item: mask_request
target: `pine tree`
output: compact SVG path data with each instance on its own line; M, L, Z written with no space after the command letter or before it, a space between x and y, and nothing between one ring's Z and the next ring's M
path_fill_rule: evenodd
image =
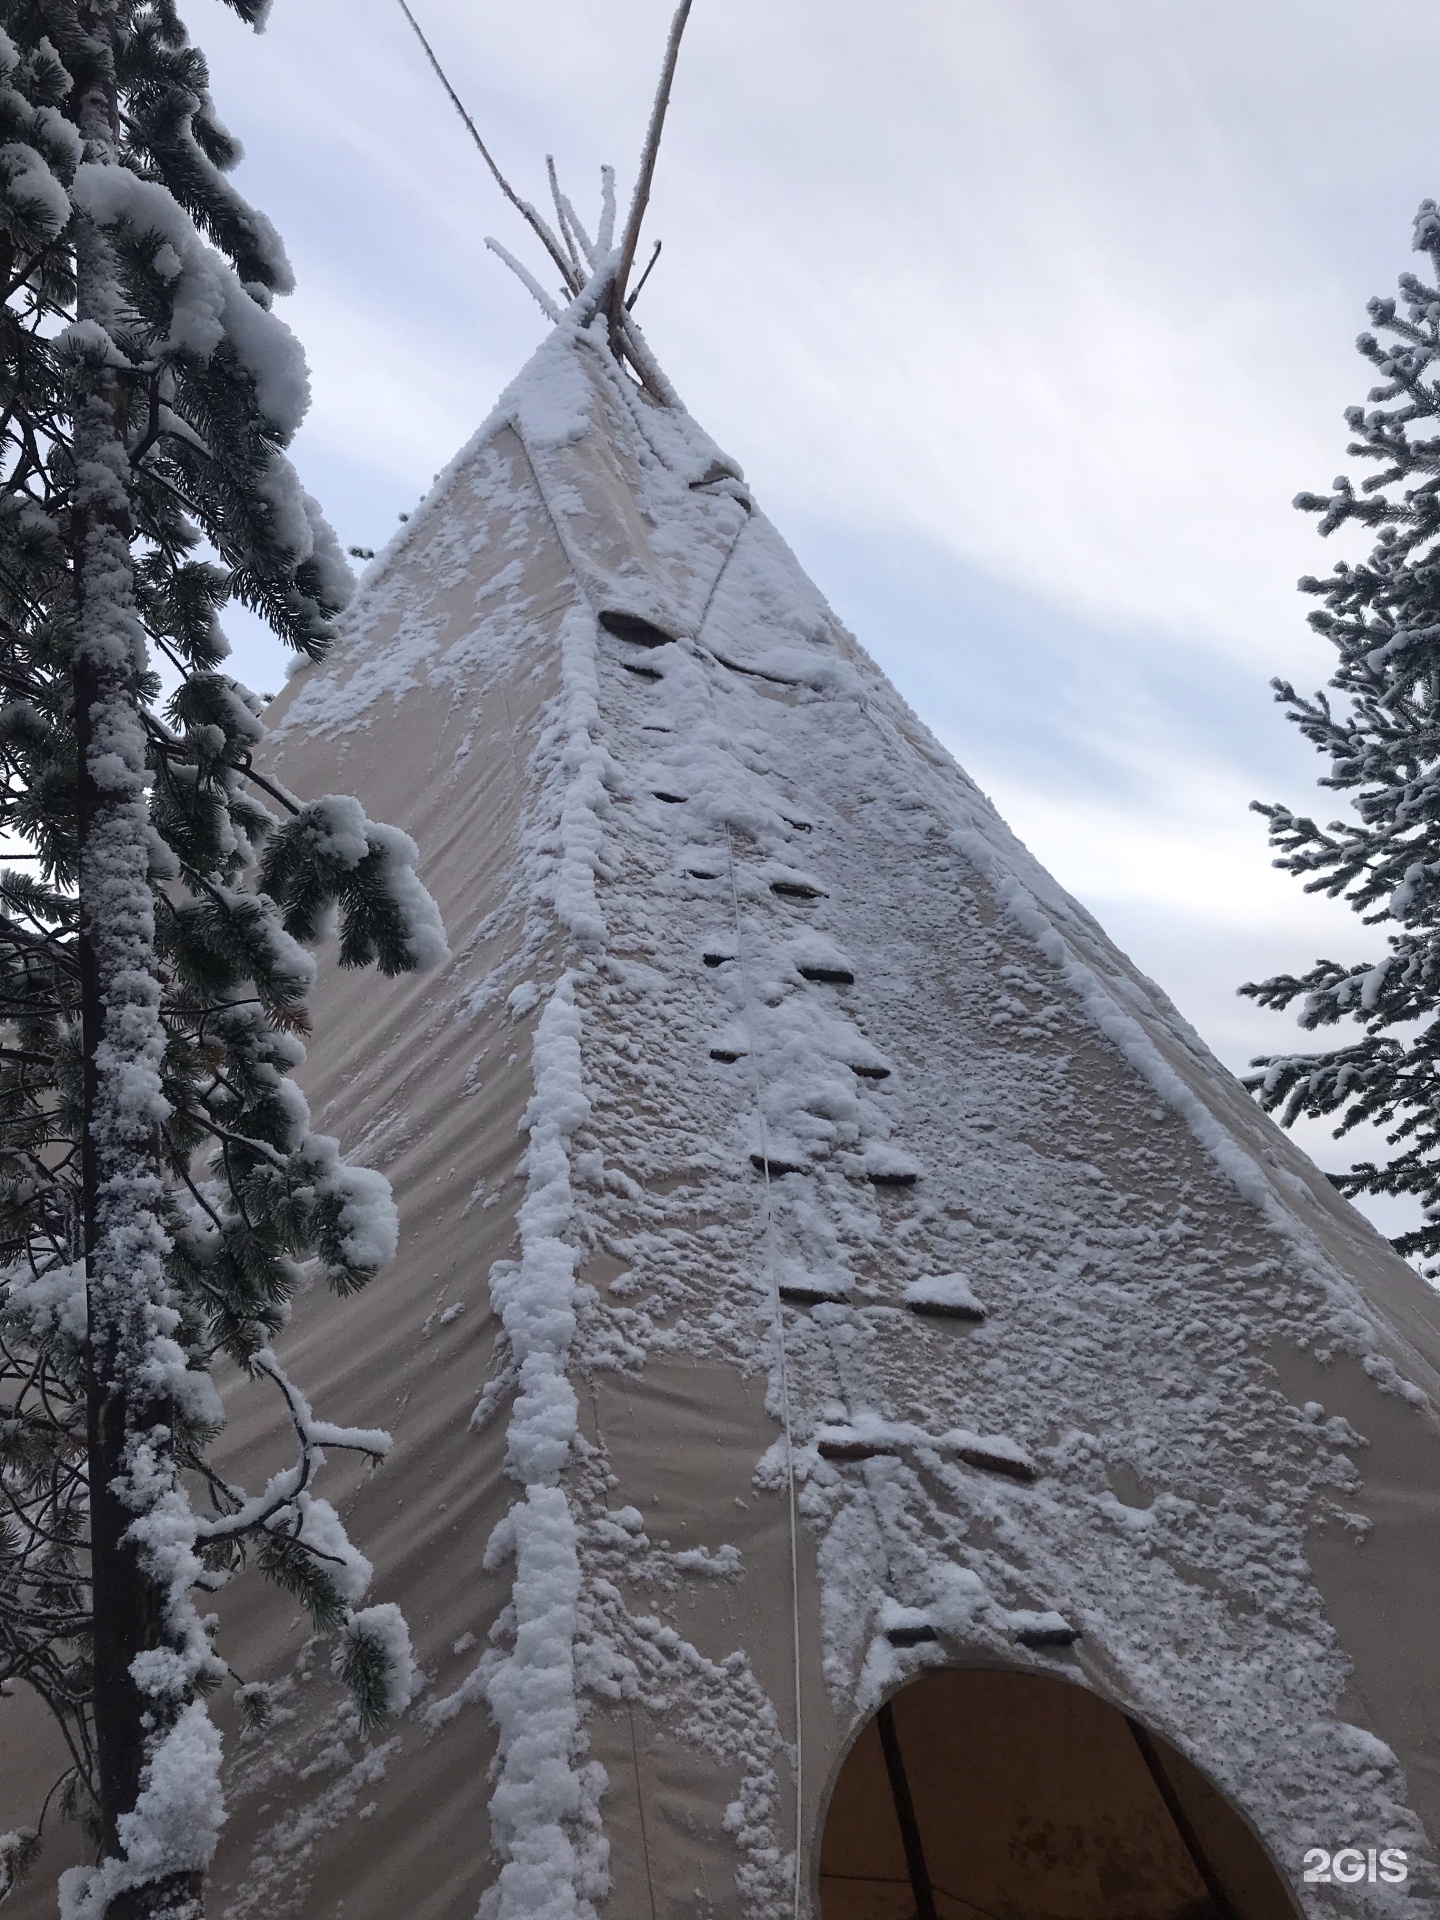
M1376 530L1368 560L1338 563L1326 579L1303 578L1299 588L1324 602L1308 619L1335 647L1339 660L1329 682L1338 702L1321 693L1306 701L1284 680L1272 683L1290 718L1331 764L1320 785L1349 795L1354 816L1323 827L1281 805L1256 805L1268 818L1278 866L1304 878L1307 891L1345 897L1367 925L1386 928L1387 953L1373 964L1321 960L1303 977L1281 975L1239 990L1274 1009L1300 1002L1299 1022L1307 1031L1354 1021L1362 1037L1330 1052L1262 1057L1245 1083L1286 1126L1302 1115L1339 1116L1338 1138L1363 1121L1379 1124L1398 1151L1385 1165L1363 1162L1336 1179L1346 1193L1418 1196L1424 1224L1395 1238L1397 1251L1435 1261L1440 1255L1440 546L1440 377L1440 211L1427 199L1414 220L1414 247L1430 261L1428 281L1408 272L1399 281L1401 299L1373 299L1367 308L1375 331L1362 333L1356 347L1380 377L1365 406L1346 409L1350 456L1377 465L1358 488L1341 475L1328 495L1301 493L1296 507L1319 515L1322 536L1353 523Z
M53 1709L72 1758L58 1798L93 1831L100 1865L66 1878L61 1906L75 1920L197 1915L220 1817L219 1742L203 1700L229 1674L193 1598L252 1565L304 1601L368 1725L409 1698L409 1640L393 1606L357 1610L370 1570L312 1484L327 1447L383 1455L388 1438L318 1422L272 1351L307 1260L343 1295L363 1286L394 1251L396 1224L387 1184L314 1132L290 1073L303 1059L313 947L338 923L339 963L393 975L438 962L444 938L407 838L335 795L304 804L257 769L262 703L225 673L220 611L238 598L302 655L321 657L353 585L342 553L284 454L309 400L303 356L270 305L292 282L280 240L226 179L240 150L214 114L204 62L169 0L0 0L0 267L6 291L0 455L0 830L8 850L0 885L0 1679L24 1679ZM211 1372L224 1359L273 1386L296 1441L295 1464L255 1496L225 1481L212 1460L223 1417ZM35 1834L0 1841L0 1886L35 1853ZM258 27L269 0L227 0ZM264 1688L244 1686L240 1704L263 1720ZM192 1508L182 1475L209 1489L205 1511Z

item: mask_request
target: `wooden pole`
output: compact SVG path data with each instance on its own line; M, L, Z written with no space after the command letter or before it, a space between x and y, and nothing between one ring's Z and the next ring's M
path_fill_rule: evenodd
M635 304L659 257L662 250L662 243L658 238L654 244L651 257L635 287L630 293L625 302L626 311L633 311Z
M618 357L624 342L622 322L628 278L634 263L641 226L651 190L660 140L674 79L680 43L691 8L692 0L681 0L671 24L662 71L642 152L640 169L620 248L620 255L611 292L610 311L611 347Z
M501 191L527 222L545 247L561 275L563 283L572 296L580 291L581 283L578 271L572 267L561 244L534 206L517 195L491 155L472 119L449 80L426 36L405 0L398 0L399 5L435 72Z
M1218 1920L1238 1920L1235 1908L1207 1856L1160 1758L1158 1751L1148 1732L1139 1722L1127 1715L1126 1720L1151 1777L1166 1806L1178 1834L1208 1894Z
M876 1721L905 1854L908 1874L916 1904L916 1920L938 1920L934 1896L891 1706L887 1701L877 1712Z

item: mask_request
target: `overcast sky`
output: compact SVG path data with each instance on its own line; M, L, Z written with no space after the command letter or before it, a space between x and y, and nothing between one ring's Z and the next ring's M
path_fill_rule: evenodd
M1330 651L1308 632L1294 579L1340 557L1288 503L1345 466L1342 407L1364 398L1367 370L1352 349L1367 301L1411 265L1409 222L1421 197L1440 194L1440 9L1426 0L695 0L647 229L666 245L637 313L685 403L732 455L835 608L1044 862L1169 992L1229 1066L1290 1042L1293 1025L1234 998L1240 980L1374 950L1374 934L1272 869L1252 797L1336 812L1314 784L1320 763L1271 704L1271 675L1320 686ZM255 38L216 0L196 0L189 17L211 59L219 110L248 146L239 181L284 233L301 284L283 309L309 352L315 400L296 458L346 543L380 546L543 335L544 317L483 244L490 233L524 254L526 233L498 196L393 0L277 0L267 33ZM671 9L670 0L411 0L459 92L521 192L541 199L547 150L582 212L595 209L602 160L629 188ZM240 669L263 688L279 683L276 657L247 634ZM1315 1128L1305 1142L1327 1167L1348 1156Z

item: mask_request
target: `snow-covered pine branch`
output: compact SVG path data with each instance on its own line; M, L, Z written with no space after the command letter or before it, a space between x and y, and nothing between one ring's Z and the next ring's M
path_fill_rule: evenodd
M0 1499L0 1680L25 1679L52 1708L71 1762L37 1821L71 1812L91 1829L101 1864L65 1879L69 1920L197 1913L220 1818L219 1743L202 1698L227 1672L194 1599L252 1565L296 1594L337 1641L335 1663L368 1726L407 1702L414 1678L403 1620L389 1605L361 1609L371 1569L315 1486L328 1448L384 1456L388 1437L318 1420L272 1352L307 1260L341 1296L363 1286L395 1252L397 1225L387 1183L313 1129L291 1072L303 1062L314 947L338 919L340 962L398 974L439 964L446 942L410 841L341 796L306 802L257 772L262 703L226 674L221 612L239 598L301 655L323 655L352 586L342 551L285 453L309 401L304 354L270 307L293 283L280 239L227 178L240 153L211 104L206 66L167 0L0 0L0 262L9 404L0 425L0 836L24 861L0 871ZM213 1464L223 1412L210 1375L223 1356L272 1389L295 1444L294 1465L253 1496ZM0 1879L22 1872L40 1841L26 1830L0 1842ZM190 1477L210 1489L210 1514L195 1512L184 1490ZM242 18L259 25L267 0L229 0ZM241 1706L263 1719L262 1688L246 1683ZM175 689L160 705L162 659Z
M1362 1037L1335 1052L1282 1054L1257 1060L1246 1084L1287 1126L1303 1115L1337 1118L1339 1135L1366 1121L1384 1128L1396 1153L1385 1165L1359 1164L1339 1181L1347 1193L1412 1195L1422 1202L1425 1223L1394 1242L1400 1252L1440 1260L1440 555L1436 423L1440 416L1440 210L1426 199L1414 220L1413 247L1427 259L1427 273L1400 276L1400 299L1372 299L1357 349L1378 376L1365 405L1347 408L1348 454L1373 468L1358 487L1342 474L1327 493L1302 492L1296 507L1317 515L1323 536L1356 522L1375 531L1374 545L1364 561L1340 560L1326 578L1304 577L1299 588L1321 602L1308 619L1338 653L1327 693L1304 699L1287 681L1272 682L1289 718L1329 764L1320 786L1349 796L1353 816L1324 825L1280 805L1263 805L1278 866L1302 879L1307 889L1346 899L1366 924L1384 928L1387 951L1376 961L1348 964L1322 959L1307 973L1247 984L1241 992L1276 1010L1298 1004L1300 1025L1309 1030L1354 1021Z

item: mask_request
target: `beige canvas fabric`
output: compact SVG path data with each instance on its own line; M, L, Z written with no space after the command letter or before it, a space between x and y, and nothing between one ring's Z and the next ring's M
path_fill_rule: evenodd
M844 1758L880 1703L920 1675L975 1667L1064 1678L1151 1726L1240 1816L1306 1913L1440 1914L1428 1847L1440 1834L1440 1315L1435 1298L1250 1102L1163 998L1040 869L832 615L723 457L684 414L645 401L590 330L565 322L372 571L330 662L300 674L273 706L272 772L305 796L346 791L417 839L453 952L442 973L400 984L326 971L304 1083L319 1124L392 1178L402 1218L400 1258L360 1299L303 1301L284 1355L324 1416L391 1429L395 1454L379 1471L333 1470L348 1524L409 1621L427 1685L397 1724L364 1740L294 1609L245 1581L221 1598L231 1661L279 1686L277 1729L264 1741L229 1730L230 1808L211 1904L226 1919L467 1920L470 1915L712 1920L818 1911L823 1822ZM1306 1846L1403 1846L1412 1866L1405 1887L1299 1885ZM282 1441L273 1404L236 1393L230 1439L236 1473L256 1477ZM1031 1705L1037 1754L1070 1744L1082 1774L1100 1749ZM948 1747L935 1741L918 1790L944 1801ZM58 1847L15 1910L47 1911Z

